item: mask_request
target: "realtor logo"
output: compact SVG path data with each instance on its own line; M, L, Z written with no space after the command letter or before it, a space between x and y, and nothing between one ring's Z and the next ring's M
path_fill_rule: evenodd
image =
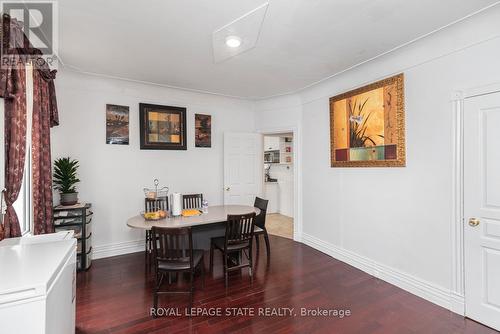
M33 1L28 2L20 1L1 1L1 9L3 14L4 28L6 23L9 23L8 29L2 29L7 33L2 44L2 67L6 65L14 65L22 59L23 62L31 60L39 62L45 62L52 68L56 67L58 41L57 12L57 2L53 1ZM25 39L19 32L19 28L24 33Z

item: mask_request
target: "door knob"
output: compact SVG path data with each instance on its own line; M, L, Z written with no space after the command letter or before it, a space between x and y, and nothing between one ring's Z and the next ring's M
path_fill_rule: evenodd
M230 187L226 187L225 190L228 191L230 190Z
M480 220L476 218L470 218L469 221L469 225L473 227L477 227L480 223Z

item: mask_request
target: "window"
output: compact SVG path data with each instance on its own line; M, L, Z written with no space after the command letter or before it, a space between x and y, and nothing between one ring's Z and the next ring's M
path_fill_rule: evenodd
M19 220L20 228L22 235L30 232L33 219L32 218L32 208L31 201L32 197L31 176L31 151L29 148L26 155L25 168L23 179L23 181L20 192L16 201L13 205Z
M31 134L33 99L33 79L32 66L27 64L26 69L26 93L27 121L26 144L26 156L23 180L20 192L16 201L13 205L19 220L20 228L22 235L32 232L33 213L32 206L32 170L31 147Z

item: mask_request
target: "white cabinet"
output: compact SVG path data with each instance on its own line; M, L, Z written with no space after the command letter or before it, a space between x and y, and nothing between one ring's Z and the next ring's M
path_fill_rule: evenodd
M27 237L6 239L0 242L0 261L1 265L0 286L0 333L56 334L70 334L75 332L76 263L76 239L72 238L72 234L67 232L58 233Z
M269 201L268 203L267 214L276 213L279 211L279 186L277 182L266 182L265 185L265 192L264 197Z
M276 137L269 136L265 136L264 139L264 151L269 151L280 150L280 137L274 136Z

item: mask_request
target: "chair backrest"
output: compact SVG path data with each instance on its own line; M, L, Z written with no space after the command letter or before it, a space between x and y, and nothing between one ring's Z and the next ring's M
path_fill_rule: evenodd
M255 212L247 214L229 215L228 214L227 219L225 235L225 243L226 249L228 245L240 244L248 242L251 243L254 235L255 218L256 216Z
M168 197L158 197L154 199L145 198L145 212L154 212L162 210L165 211L169 211L169 206Z
M159 263L180 264L189 264L189 268L193 268L193 255L192 232L190 227L174 228L154 227L152 229L152 237L156 242L153 241L153 252L156 267Z
M186 195L183 195L183 209L192 209L201 208L202 206L203 198L203 194L190 194Z
M267 209L268 203L269 201L258 197L255 198L254 207L255 207L261 210L260 214L256 216L256 220L255 225L261 228L265 227Z

